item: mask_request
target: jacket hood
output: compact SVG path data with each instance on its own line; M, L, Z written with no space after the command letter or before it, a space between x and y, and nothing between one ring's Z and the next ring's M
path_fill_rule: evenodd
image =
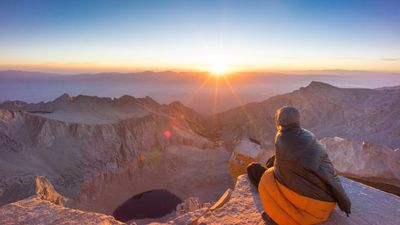
M284 106L276 111L275 118L275 124L277 128L282 127L286 127L290 125L300 125L300 115L299 111L295 108L291 106Z

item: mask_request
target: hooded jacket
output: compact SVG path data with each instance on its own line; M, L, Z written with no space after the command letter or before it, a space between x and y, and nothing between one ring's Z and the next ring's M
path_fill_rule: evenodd
M274 173L275 179L288 188L301 195L322 201L333 202L337 202L341 210L349 214L351 209L351 202L343 188L331 162L324 148L321 144L311 132L300 127L300 115L296 108L290 107L283 107L276 112L275 119L276 125L278 129L275 140L275 150Z

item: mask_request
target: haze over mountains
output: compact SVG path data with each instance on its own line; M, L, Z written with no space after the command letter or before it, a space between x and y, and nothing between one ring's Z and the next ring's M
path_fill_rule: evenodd
M104 97L120 97L124 95L139 97L151 96L156 101L162 103L169 103L175 101L179 101L199 112L210 114L214 112L221 112L246 103L263 100L274 95L286 93L308 84L312 81L322 81L340 87L369 88L376 88L392 86L400 83L400 78L397 74L354 71L307 71L300 74L254 73L242 73L238 75L232 75L228 77L232 90L224 79L220 77L216 108L214 108L214 97L216 82L214 76L207 80L208 73L182 73L169 71L163 72L119 73L82 74L70 75L50 73L16 71L0 71L0 102L8 100L19 100L31 103L43 101L50 101L66 93L72 96L85 95Z

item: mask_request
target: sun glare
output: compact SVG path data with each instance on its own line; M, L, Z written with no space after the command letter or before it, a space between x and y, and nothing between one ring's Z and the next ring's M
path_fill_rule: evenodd
M222 76L226 75L229 71L229 66L225 64L221 63L218 63L211 65L209 68L210 73L214 75L215 76Z

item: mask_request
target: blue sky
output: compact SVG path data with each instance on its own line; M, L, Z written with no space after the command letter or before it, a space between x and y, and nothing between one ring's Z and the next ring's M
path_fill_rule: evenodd
M177 70L206 70L211 64L224 64L235 70L309 70L332 69L359 70L390 71L400 72L400 1L271 1L152 1L85 1L33 0L29 1L1 0L0 5L0 69L19 69L73 71L90 71L117 70L126 71L151 69L156 70L172 69Z

